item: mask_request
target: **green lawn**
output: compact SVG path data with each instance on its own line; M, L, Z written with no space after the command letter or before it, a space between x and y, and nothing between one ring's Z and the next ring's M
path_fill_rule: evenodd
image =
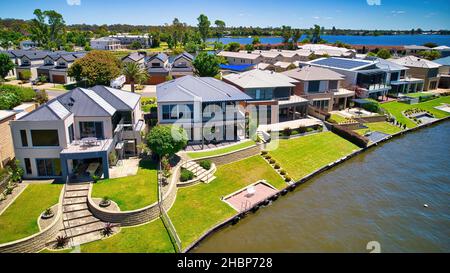
M93 185L92 197L102 198L106 196L118 204L121 210L123 211L139 209L151 204L157 201L157 165L149 161L142 160L140 164L138 171L136 175L119 178L102 180Z
M160 218L156 220L143 225L132 227L122 227L119 233L105 239L81 245L80 253L85 253L173 253L174 249L169 236ZM43 253L69 253L73 249L55 250L56 251L46 249L40 252Z
M358 147L350 142L330 132L324 132L316 134L288 140L284 140L280 139L279 146L276 150L268 152L275 160L281 164L281 168L285 169L290 176L294 179L297 180L318 169L358 149Z
M215 174L217 178L208 184L199 184L191 187L181 188L178 190L176 202L169 212L169 215L180 237L183 247L186 247L199 237L210 228L222 221L238 213L219 198L225 196L259 180L264 179L277 188L282 189L287 185L277 173L267 164L263 158L258 155L243 160L224 165L219 166Z
M37 221L41 213L46 209L58 203L60 194L62 188L62 184L30 184L19 196L0 216L0 243L8 242L27 237L36 233L39 232L39 229Z
M450 113L445 112L434 108L435 106L439 106L443 103L450 103L450 96L443 96L432 100L421 103L409 105L409 104L397 102L397 101L380 104L380 106L386 110L391 114L396 117L398 121L404 124L409 128L412 128L417 126L413 121L403 116L402 111L409 109L415 108L419 108L425 110L427 110L435 115L436 118L442 118L450 115Z
M364 125L368 127L368 129L359 129L354 131L358 133L362 135L363 135L368 131L376 131L388 134L394 134L400 132L401 130L400 128L391 124L387 122L377 122L373 123L365 123Z
M339 114L331 114L331 117L330 118L338 123L346 122L347 121L344 116L343 116Z
M210 151L200 152L192 152L186 154L193 159L210 156L223 154L241 149L255 145L255 142L249 140L241 143L223 148Z
M433 96L432 95L431 93L417 92L415 93L409 93L405 94L406 96L411 97L419 97L423 96L425 97L429 96Z

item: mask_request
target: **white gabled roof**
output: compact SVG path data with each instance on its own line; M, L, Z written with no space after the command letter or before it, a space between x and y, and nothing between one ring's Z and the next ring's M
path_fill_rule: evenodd
M389 59L389 61L408 67L428 68L437 68L441 66L440 64L421 58L413 56L407 56L402 58L396 59Z
M217 55L219 56L237 58L248 59L252 59L252 60L256 59L260 57L260 55L256 54L240 52L220 51Z
M95 102L107 112L108 114L113 115L116 111L116 109L112 106L95 92L92 90L88 89L80 88L80 90Z
M294 87L294 83L299 82L296 80L288 77L282 74L271 71L256 69L254 69L240 74L231 74L224 76L224 80L225 79L243 88L265 88L288 87Z
M54 100L47 105L47 107L51 109L53 113L59 117L60 119L64 119L66 117L71 114L64 105L61 104L58 100Z

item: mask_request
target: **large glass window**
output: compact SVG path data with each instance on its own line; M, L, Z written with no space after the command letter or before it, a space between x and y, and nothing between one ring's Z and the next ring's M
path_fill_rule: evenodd
M52 158L50 159L36 159L36 163L38 171L38 175L41 176L60 176L61 174L61 164L60 159L56 158Z
M319 92L320 82L321 81L309 81L308 84L308 92L312 93L317 92Z
M437 77L438 73L438 68L432 68L434 69L429 69L428 73L428 77Z
M72 123L68 128L69 137L69 141L70 143L74 141L74 127Z
M334 81L329 81L329 89L334 90L334 89L338 89L338 81L336 80L332 80Z
M79 122L80 126L80 138L93 137L95 137L99 139L103 139L104 137L103 126L103 122Z
M34 146L38 146L36 147L43 146L43 147L50 146L59 146L59 142L58 131L56 130L31 130L32 144Z
M162 107L162 111L163 119L167 120L188 119L192 119L193 115L193 104L182 104L178 105L173 104L169 105L163 105Z
M30 159L28 158L24 158L25 168L26 174L31 174L32 172Z
M27 135L26 130L20 130L21 139L22 145L23 147L27 147L28 145Z

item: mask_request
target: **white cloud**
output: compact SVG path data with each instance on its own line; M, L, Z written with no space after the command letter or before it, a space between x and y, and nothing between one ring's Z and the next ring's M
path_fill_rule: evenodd
M407 12L401 10L397 11L393 10L392 12L391 10L391 13L396 14L403 14Z
M377 6L381 5L381 0L366 0L367 4L371 6L377 5Z
M312 18L317 20L321 18L318 16L313 16Z
M76 5L78 6L81 5L81 0L66 0L67 4L71 6Z

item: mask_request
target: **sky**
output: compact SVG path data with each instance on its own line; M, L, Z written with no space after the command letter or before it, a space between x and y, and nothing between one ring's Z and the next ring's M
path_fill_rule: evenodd
M329 28L333 26L337 28L364 29L405 29L420 28L427 30L450 29L450 0L303 0L155 0L0 0L0 18L10 18L29 19L33 18L33 11L37 8L44 10L52 9L62 14L67 24L113 24L117 23L139 25L160 25L171 22L175 17L191 25L197 25L196 17L202 13L208 16L211 22L217 19L225 21L228 26L258 26L262 27L287 25L297 28L308 28L316 24Z

